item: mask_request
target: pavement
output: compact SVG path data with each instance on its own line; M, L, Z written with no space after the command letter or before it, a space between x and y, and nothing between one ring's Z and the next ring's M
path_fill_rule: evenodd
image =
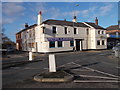
M14 53L10 54L12 53L7 54L9 55L3 56L1 60L2 60L2 69L4 69L17 66L30 63L42 61L44 59L40 59L35 52L34 55L35 56L33 60L31 61L29 61L29 59L28 52L16 52ZM44 56L42 54L38 56Z
M42 83L34 81L33 78L34 76L43 72L46 70L48 70L48 55L47 55L41 54L43 55L38 54L36 57L43 61L41 61L30 63L28 63L24 65L18 65L14 67L3 69L3 87L12 88L53 88L118 88L119 74L118 70L120 69L119 65L118 64L119 59L115 57L111 50L104 50L100 51L90 51L74 52L56 53L56 61L57 69L63 70L68 73L74 76L74 80L72 82L66 83ZM22 60L20 59L28 60L26 55L23 57L16 57L12 59L17 60Z

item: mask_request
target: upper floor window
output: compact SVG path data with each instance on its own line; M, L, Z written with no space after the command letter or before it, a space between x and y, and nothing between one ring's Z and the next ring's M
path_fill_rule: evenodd
M45 27L43 27L43 33L45 33Z
M98 34L100 34L100 31L98 31Z
M89 34L89 29L86 29L87 35Z
M102 34L104 34L104 31L102 31Z
M56 34L56 27L54 25L53 28L52 26L53 34Z
M68 30L66 26L64 29L65 30L65 34L68 34Z
M77 32L77 28L74 28L74 34L75 34L79 33Z

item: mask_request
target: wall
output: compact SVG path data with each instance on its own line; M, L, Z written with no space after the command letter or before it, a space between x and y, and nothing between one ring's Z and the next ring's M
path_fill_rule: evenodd
M59 48L57 46L57 40L55 43L56 47L55 45L55 48L49 48L49 40L48 42L47 38L55 38L53 37L58 38L74 38L74 42L75 44L75 39L84 39L83 42L83 49L86 49L86 37L87 39L86 30L88 28L80 27L76 27L74 28L78 28L78 34L75 35L73 29L73 27L67 26L54 25L50 25L44 24L40 26L37 26L36 29L36 42L38 42L38 52L49 52L64 51L68 51L73 50L73 47L70 47L70 41L63 41L63 47ZM52 26L56 26L57 28L57 33L55 34L52 33ZM64 27L67 27L68 29L68 34L65 34L64 31ZM45 27L45 34L42 33L42 27Z

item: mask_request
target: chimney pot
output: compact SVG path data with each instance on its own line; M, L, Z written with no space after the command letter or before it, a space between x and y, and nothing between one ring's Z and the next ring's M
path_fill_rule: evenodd
M25 23L25 28L29 27L28 26L28 23Z
M73 22L77 23L77 17L75 15L73 18Z
M41 10L38 14L42 15L42 14Z
M98 20L96 16L95 23L97 26L98 24Z

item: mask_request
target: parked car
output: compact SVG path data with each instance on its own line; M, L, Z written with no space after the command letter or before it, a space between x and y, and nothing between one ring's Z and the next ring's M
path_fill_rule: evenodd
M111 49L115 52L116 50L120 50L120 43L119 43L115 45L116 46Z

